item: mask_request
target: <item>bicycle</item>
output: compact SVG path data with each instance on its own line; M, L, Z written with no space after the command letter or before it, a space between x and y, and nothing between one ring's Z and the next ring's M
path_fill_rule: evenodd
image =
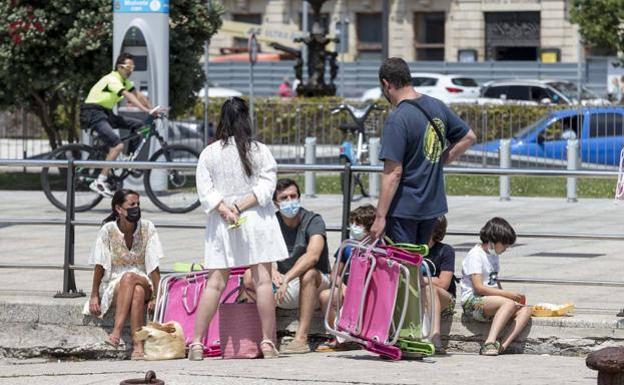
M356 138L356 142L355 147L353 141L347 140L342 141L340 147L339 158L342 164L349 162L352 166L364 164L364 158L368 153L367 133L365 127L365 121L373 110L383 111L385 109L375 104L372 104L360 109L347 104L341 104L330 111L333 114L346 110L353 120L353 124L341 124L338 128L347 134L350 134ZM370 197L363 183L362 173L357 172L352 174L351 184L351 190L348 195L353 198L356 187L359 187L362 197ZM347 182L346 173L341 173L341 192L345 193Z
M191 211L200 205L195 186L195 170L155 169L143 169L124 168L120 169L112 169L107 180L113 191L123 188L124 181L131 176L138 178L142 177L146 194L157 207L170 213L185 213ZM149 158L149 162L197 162L200 154L194 149L184 145L167 143L157 130L156 122L166 117L163 113L155 117L147 117L144 126L121 139L125 146L124 154L127 161L136 161L143 148L155 136L161 147ZM52 152L48 158L58 160L105 160L109 147L102 142L94 130L90 128L90 134L94 139L94 145L73 143L62 146ZM104 197L89 188L90 183L98 177L100 169L76 167L74 180L75 192L75 212L88 211L99 203ZM41 181L44 194L53 205L61 210L66 210L66 168L52 169L47 167L42 169Z

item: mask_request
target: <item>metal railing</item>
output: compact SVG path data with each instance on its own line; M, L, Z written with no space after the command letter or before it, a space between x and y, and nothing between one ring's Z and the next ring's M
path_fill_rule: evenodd
M74 271L92 270L92 266L78 265L74 263L75 226L100 226L102 222L94 220L76 220L74 203L75 167L99 168L106 167L131 167L137 169L195 169L197 164L188 162L139 162L117 161L77 161L0 159L0 167L52 167L67 168L67 181L68 193L66 199L66 214L64 219L46 218L21 218L0 217L0 224L21 225L65 225L64 260L62 265L50 264L18 264L0 263L0 268L19 269L63 269L63 281L62 290L55 295L56 298L76 297L86 295L76 289ZM445 167L444 174L472 175L513 176L517 175L536 176L590 177L595 178L618 176L616 171L581 170L525 169L459 167ZM306 172L341 172L346 174L346 191L351 191L351 177L353 172L364 172L379 173L384 169L380 166L352 166L348 163L344 165L326 165L278 164L279 173ZM624 236L615 234L530 233L517 233L518 238L539 238L624 241ZM624 282L577 280L562 280L526 278L507 278L500 281L523 283L596 286L624 287ZM348 236L348 219L351 206L350 195L345 193L343 197L341 226L327 226L328 231L340 232L342 241ZM157 227L179 229L204 229L206 224L165 221L159 222L153 222ZM447 231L448 236L479 236L475 231Z
M622 143L622 132L624 125L624 116L616 111L584 116L581 106L543 105L531 106L507 104L496 105L451 104L450 108L476 133L479 142L459 160L485 166L498 166L501 160L496 141L525 135L522 143L515 142L510 155L510 167L566 168L567 162L564 141L573 134L581 140L579 168L613 169L617 164ZM257 138L268 145L279 163L303 163L306 137L314 137L317 143L317 163L334 163L339 156L339 147L343 140L356 140L349 134L345 134L339 127L352 122L347 113L332 114L331 110L340 101L328 99L316 102L304 101L281 101L273 99L256 100L255 125ZM24 136L0 137L0 158L32 158L51 151L50 145L42 128L24 128ZM200 152L214 135L214 127L204 128L201 120L170 120L167 139L170 144L184 144ZM366 128L368 137L381 137L388 110L373 112L367 120ZM220 114L219 103L211 103L208 116L210 122L217 122ZM560 109L579 109L577 113L555 114ZM539 121L550 113L554 113L552 120Z

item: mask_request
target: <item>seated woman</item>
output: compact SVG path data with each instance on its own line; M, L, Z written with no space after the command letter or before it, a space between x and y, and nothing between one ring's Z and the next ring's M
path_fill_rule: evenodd
M163 257L162 247L154 225L148 220L142 220L138 193L128 189L120 189L114 195L111 203L112 213L104 220L88 263L95 265L91 295L90 299L85 305L83 313L101 318L105 315L111 306L115 304L115 326L104 342L114 347L119 347L122 330L125 322L129 315L133 344L131 359L144 359L143 342L135 340L135 332L144 325L146 303L149 310L153 311L155 303L155 294L160 281L159 259ZM100 287L103 293L100 297Z

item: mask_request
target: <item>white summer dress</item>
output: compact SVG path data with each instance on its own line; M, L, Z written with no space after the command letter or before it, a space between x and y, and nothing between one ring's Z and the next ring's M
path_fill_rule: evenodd
M89 259L89 265L101 265L105 271L100 287L101 309L100 319L106 314L110 307L117 287L123 275L127 272L131 272L146 278L152 290L154 290L149 274L159 267L159 261L163 256L162 247L154 225L151 221L141 219L133 235L132 247L128 250L123 233L118 227L116 221L109 222L103 225L98 234L94 248ZM83 314L90 315L88 300L83 309Z
M251 145L250 155L253 171L251 178L246 175L236 147L234 138L230 137L225 145L220 141L211 144L202 151L198 163L196 175L197 188L202 207L207 216L205 238L204 268L211 269L231 268L286 259L289 255L275 213L275 208L272 199L276 184L276 176L277 166L275 160L267 147L263 143L255 142ZM259 204L246 210L239 216L245 219L241 226L235 229L228 229L228 223L220 217L216 207L222 201L230 205L249 193L254 194Z

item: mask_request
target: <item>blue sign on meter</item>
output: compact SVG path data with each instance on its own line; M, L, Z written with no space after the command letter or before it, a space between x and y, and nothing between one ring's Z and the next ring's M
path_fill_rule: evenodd
M126 13L169 13L169 0L113 0L113 12Z

